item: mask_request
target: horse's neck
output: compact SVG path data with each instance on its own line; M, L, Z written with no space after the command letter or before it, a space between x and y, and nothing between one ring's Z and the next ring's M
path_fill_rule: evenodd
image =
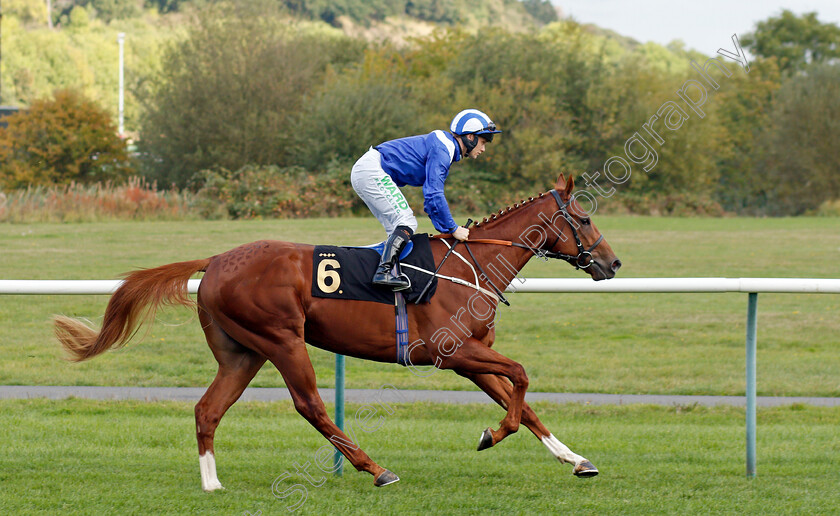
M505 214L494 220L470 230L470 240L487 239L503 240L528 245L523 239L529 228L534 225L541 227L547 225L539 216L542 202L534 201L532 203L514 209L519 211ZM477 260L483 264L487 264L488 273L495 282L496 277L505 280L505 287L514 279L535 253L531 250L518 247L489 244L477 244L471 246Z

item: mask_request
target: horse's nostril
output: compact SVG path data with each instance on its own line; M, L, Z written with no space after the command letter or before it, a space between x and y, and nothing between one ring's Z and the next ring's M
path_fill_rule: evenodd
M612 271L615 272L620 268L622 264L620 260L617 259L612 262L611 267Z

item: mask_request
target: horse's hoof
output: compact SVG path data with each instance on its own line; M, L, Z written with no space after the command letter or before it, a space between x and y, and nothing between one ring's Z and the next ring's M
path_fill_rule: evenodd
M584 460L575 466L574 471L573 470L574 475L582 478L586 478L593 477L599 474L599 472L595 466L588 460Z
M377 487L381 487L389 485L394 483L400 480L398 476L386 469L375 479L374 485Z
M477 450L480 451L489 448L493 446L493 438L492 433L490 428L487 428L481 435L479 444Z

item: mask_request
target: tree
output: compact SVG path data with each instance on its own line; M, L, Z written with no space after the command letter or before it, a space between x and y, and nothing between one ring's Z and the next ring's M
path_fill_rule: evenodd
M807 73L789 78L783 83L776 96L771 116L771 130L765 133L760 143L763 159L759 163L759 171L765 175L771 201L768 210L771 214L800 214L814 209L826 200L840 199L840 148L836 145L840 138L840 66L822 65L809 67Z
M741 213L758 214L767 212L768 192L774 188L765 170L757 165L764 160L764 151L760 143L772 126L771 120L773 97L781 84L776 59L765 59L751 63L749 74L736 73L721 83L721 89L715 93L714 101L720 121L719 133L722 144L714 151L720 176L715 197L722 205L724 209Z
M779 61L780 69L784 72L800 70L809 64L827 62L840 57L840 27L833 23L821 23L817 18L817 12L806 13L800 17L788 10L783 10L780 16L758 23L755 30L743 37L742 42L754 55L765 58L776 57Z
M47 23L47 12L45 8L43 0L6 0L3 4L3 15L16 17L19 21L25 25L42 25Z
M408 82L394 64L378 55L370 54L362 70L353 70L330 79L321 91L306 98L300 118L297 123L295 163L311 170L322 170L331 159L352 163L371 146L393 138L403 137L418 132L419 108L412 99Z
M85 2L80 2L80 5L91 6L95 11L98 17L107 23L117 19L128 19L138 17L142 12L141 5L135 0L89 0Z
M156 9L159 13L164 14L180 11L184 5L190 2L192 0L144 0L144 7L150 7Z
M9 127L0 130L0 185L6 188L14 188L37 185L67 184L71 182L87 183L112 179L125 178L133 171L123 141L118 138L115 125L105 110L73 90L58 90L52 99L41 99L33 102L29 109L6 118Z
M549 0L523 0L522 2L525 9L534 19L544 24L554 22L559 19L558 14L556 9Z
M203 169L215 167L236 170L247 164L273 164L285 166L291 153L294 133L293 118L300 110L305 93L314 87L329 63L337 67L360 56L362 43L343 38L302 33L288 24L265 2L249 2L226 6L209 6L198 16L186 39L175 44L166 52L160 74L152 83L156 86L144 95L146 110L142 120L141 148L145 153L145 164L151 176L164 182L185 186L194 174Z

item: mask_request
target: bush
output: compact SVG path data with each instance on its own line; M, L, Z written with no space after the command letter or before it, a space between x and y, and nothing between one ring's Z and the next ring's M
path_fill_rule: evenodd
M51 185L75 182L86 184L106 180L123 180L133 172L125 144L116 134L116 128L108 114L98 105L72 90L58 90L52 99L44 99L33 102L29 110L20 112L5 119L8 123L8 128L0 128L0 186L7 188L17 188L32 185Z
M692 217L698 216L705 217L720 217L728 214L710 193L691 193L627 192L607 199L599 198L597 212L604 214L625 214L663 216Z
M840 217L840 198L832 201L826 201L821 204L814 213L816 216L831 217Z
M248 165L232 173L223 169L201 171L196 177L201 183L194 206L202 216L209 218L218 217L220 208L224 208L229 216L235 219L316 217L348 215L356 202L355 194L349 184L349 173L340 166L332 167L333 171L315 176L300 167L288 167Z
M43 222L91 222L111 220L180 220L198 218L189 211L189 192L159 191L155 185L133 176L124 184L117 186L110 183L99 183L88 185L74 183L58 186L35 186L7 192L0 192L0 222L24 223Z

